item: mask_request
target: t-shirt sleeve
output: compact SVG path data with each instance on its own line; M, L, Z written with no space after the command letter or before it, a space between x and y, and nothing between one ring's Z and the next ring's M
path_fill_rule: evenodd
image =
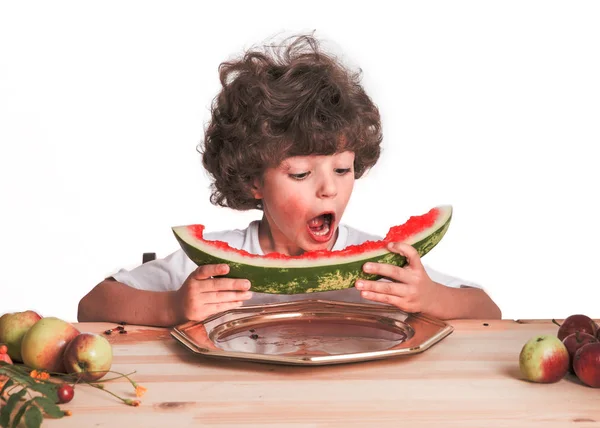
M163 259L157 259L140 265L131 270L121 269L111 276L118 281L136 289L152 291L174 291L180 288L184 281L197 266L186 256L181 248Z
M425 269L429 276L433 281L444 285L450 287L459 288L463 288L470 287L483 289L483 287L479 284L456 277L451 276L440 272L435 270L428 266L424 265Z
M111 276L116 280L129 286L136 289L152 291L174 291L178 290L186 279L198 267L186 254L181 248L164 258L154 260L140 265L130 270L125 269L121 269ZM224 241L234 248L243 248L250 241L247 237L246 229L242 230L238 229L234 230L204 233L204 238L208 240L219 240Z

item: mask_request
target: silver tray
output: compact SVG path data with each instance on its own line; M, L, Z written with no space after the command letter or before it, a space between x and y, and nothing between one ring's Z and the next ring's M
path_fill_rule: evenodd
M299 365L327 365L380 359L423 352L453 332L453 327L445 322L420 314L410 314L393 307L374 304L365 304L315 300L300 301L241 307L217 314L201 322L193 321L171 328L170 333L174 338L194 353L206 356L269 363Z

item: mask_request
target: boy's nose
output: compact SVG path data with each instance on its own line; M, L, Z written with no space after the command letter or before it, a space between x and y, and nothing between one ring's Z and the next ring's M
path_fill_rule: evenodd
M337 187L335 181L332 177L324 177L320 184L318 191L318 196L321 198L329 198L333 197L337 195Z

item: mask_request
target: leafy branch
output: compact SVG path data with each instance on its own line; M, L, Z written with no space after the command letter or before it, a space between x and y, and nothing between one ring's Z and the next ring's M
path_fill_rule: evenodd
M71 415L71 411L61 409L59 405L70 401L74 393L73 387L77 384L87 384L92 387L103 390L117 398L127 405L139 406L141 401L123 398L105 388L103 383L124 377L130 382L134 389L137 397L141 397L147 390L132 380L129 376L135 372L124 374L112 371L116 376L91 382L81 381L76 373L50 373L32 369L22 364L10 364L0 360L0 428L16 428L24 417L26 428L39 428L45 416L52 418L60 418ZM18 403L20 407L16 411Z

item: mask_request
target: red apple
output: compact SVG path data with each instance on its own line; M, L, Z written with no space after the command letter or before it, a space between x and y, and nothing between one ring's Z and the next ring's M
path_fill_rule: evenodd
M579 314L575 314L577 315L572 315L566 318L560 326L557 333L557 337L562 341L567 336L578 331L590 334L591 335L596 336L598 329L596 323L589 317L585 315ZM556 321L552 320L557 324Z
M575 373L580 380L587 385L596 388L600 387L600 342L595 343L590 343L583 346L575 353L573 364Z
M527 341L520 352L519 361L519 365L521 372L527 380L534 382L545 383L550 383L557 382L565 376L568 370L569 364L569 354L565 345L556 336L548 335L542 335L533 337Z
M574 356L577 350L583 346L589 343L595 343L599 340L594 336L587 333L583 333L578 331L567 336L563 341L563 343L568 350L570 359L569 370L572 373L574 373L573 362Z
M108 340L99 334L91 333L81 333L72 340L65 349L63 357L65 368L68 373L75 373L79 379L90 381L95 381L103 377L110 370L112 362L112 348Z
M45 317L32 326L23 338L21 346L21 352L24 364L32 368L52 372L64 373L63 352L67 344L80 333L73 325L61 319L54 317Z
M8 353L13 360L18 362L22 362L21 349L21 342L26 332L38 321L43 317L31 310L27 310L27 311L4 314L0 319L0 342L5 343L8 347Z

